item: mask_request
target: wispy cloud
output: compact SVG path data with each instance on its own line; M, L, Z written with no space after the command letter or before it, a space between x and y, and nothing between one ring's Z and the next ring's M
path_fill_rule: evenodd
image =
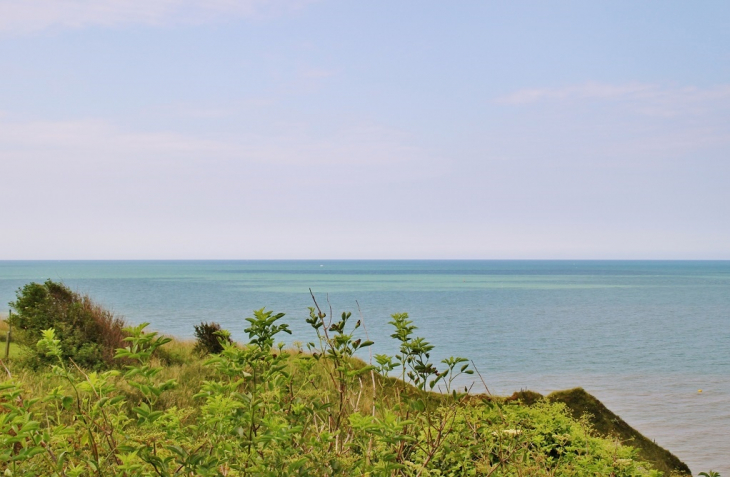
M301 69L300 74L303 78L318 79L331 77L337 74L337 71L333 69L325 69L319 68L307 67Z
M558 88L536 88L519 90L496 99L498 103L508 105L525 105L554 102L569 103L580 103L590 101L622 102L630 106L637 112L649 115L670 117L687 113L702 113L710 109L730 108L730 85L726 84L706 88L666 86L654 84L638 83L618 84L620 85L592 82Z
M23 223L17 235L0 237L2 256L34 256L32 251L53 256L103 256L100 248L111 247L133 255L157 242L164 257L182 253L169 249L180 243L175 234L193 243L204 244L222 255L233 256L243 247L252 256L307 247L295 237L318 235L312 225L323 213L340 228L345 227L332 217L342 217L346 222L370 214L398 214L393 195L402 201L401 187L437 176L434 156L415 145L411 135L376 124L348 125L313 132L300 123L272 132L217 135L185 134L178 131L144 131L124 129L107 120L19 121L0 113L0 168L5 185L0 188L0 203L13 204L0 214L7 223ZM65 213L88 218L81 227L70 229ZM253 237L262 237L262 250L251 249ZM318 246L301 252L321 253L322 242L315 240ZM276 233L258 233L264 226L276 228ZM352 248L352 242L336 240Z
M559 88L531 88L519 90L508 95L498 98L497 101L504 104L508 104L519 105L551 100L570 100L593 99L617 99L629 96L641 95L656 89L657 86L637 83L622 85L615 85L589 82L584 84L570 86Z
M187 164L224 162L319 168L346 166L377 168L387 165L421 162L429 155L414 145L408 134L376 125L352 125L321 133L312 133L301 125L292 124L282 132L267 134L247 133L223 136L186 135L178 132L126 131L104 120L19 122L3 116L0 111L0 160L4 165L30 169L52 165L65 164L82 166L107 164L112 167L129 168L138 163L166 165L170 163Z
M5 0L0 3L0 31L14 33L27 33L52 28L81 28L93 26L110 27L134 24L153 26L176 24L195 24L226 19L276 15L296 10L316 0Z

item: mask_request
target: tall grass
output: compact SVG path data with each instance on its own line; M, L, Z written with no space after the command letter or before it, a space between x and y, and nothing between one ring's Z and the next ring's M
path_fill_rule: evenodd
M105 363L110 366L113 365L116 349L124 347L125 343L124 339L129 335L124 330L128 325L124 318L116 315L91 299L90 296L85 294L78 298L81 304L84 313L91 317L94 324L93 329L89 334L90 337L95 338L101 346L102 358Z

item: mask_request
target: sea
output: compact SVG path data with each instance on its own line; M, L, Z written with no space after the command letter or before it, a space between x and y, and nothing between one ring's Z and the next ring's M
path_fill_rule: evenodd
M435 346L431 356L435 362L453 355L470 359L483 378L458 382L473 391L505 395L528 389L543 393L582 386L635 428L682 459L696 473L712 469L730 477L730 261L319 261L0 261L0 305L12 301L18 288L32 281L59 280L125 317L129 323L150 322L150 328L180 338L192 339L195 323L217 321L239 341L247 340L245 318L262 308L284 313L293 334L281 336L287 346L312 341L315 335L305 322L315 297L321 309L336 316L348 311L365 324L358 332L375 342L373 353L395 354L397 348L389 322L392 313L407 312L418 328L417 333Z

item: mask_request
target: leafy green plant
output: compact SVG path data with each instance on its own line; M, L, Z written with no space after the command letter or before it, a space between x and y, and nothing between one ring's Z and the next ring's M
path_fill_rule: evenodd
M151 412L149 407L155 404L163 392L176 386L175 380L169 380L161 384L156 383L154 379L161 371L161 367L151 365L151 359L154 352L162 346L170 342L171 338L159 336L156 332L145 333L144 329L150 324L143 323L135 327L131 327L124 329L131 335L124 339L130 344L124 348L117 349L115 358L131 360L135 364L124 366L127 370L123 376L129 385L138 390L143 397L146 413ZM134 408L141 420L155 420L146 414L142 414Z
M123 395L112 395L116 389L112 381L119 374L115 370L99 374L95 372L86 373L70 358L64 359L60 340L56 339L55 330L52 328L42 331L42 337L37 344L38 352L55 361L51 368L51 375L65 381L72 392L68 395L60 385L47 394L44 400L55 408L52 417L46 414L46 426L34 440L45 450L55 471L61 475L82 475L87 472L101 474L103 468L119 463L116 453L118 448L116 429L125 426L128 420L125 414L120 412L125 400ZM73 411L73 419L67 419L64 411ZM67 360L72 364L73 368L67 367ZM77 437L75 441L69 436Z

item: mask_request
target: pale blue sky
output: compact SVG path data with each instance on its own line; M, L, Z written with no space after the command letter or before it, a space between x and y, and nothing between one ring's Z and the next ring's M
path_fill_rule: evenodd
M569 258L730 259L730 4L724 1L678 2L551 2L120 0L0 0L0 220L0 259L335 258Z

